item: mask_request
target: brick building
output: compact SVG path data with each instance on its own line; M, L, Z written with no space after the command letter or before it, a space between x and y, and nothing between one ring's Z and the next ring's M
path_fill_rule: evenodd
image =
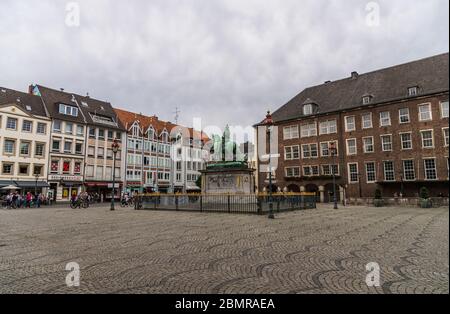
M331 201L333 188L332 179L333 167L336 174L338 200L347 197L373 197L376 189L380 189L386 198L402 194L407 197L417 196L421 186L428 187L432 196L448 195L449 175L448 147L449 143L449 111L448 102L449 90L448 53L364 74L353 72L350 77L333 82L328 81L321 85L307 88L272 114L278 139L278 168L273 172L274 190L316 192L319 199L324 202ZM267 174L259 175L259 190L268 189ZM337 147L337 156L332 159L328 147L332 141ZM267 163L260 161L258 167L260 172ZM257 128L257 132L263 132L264 128Z

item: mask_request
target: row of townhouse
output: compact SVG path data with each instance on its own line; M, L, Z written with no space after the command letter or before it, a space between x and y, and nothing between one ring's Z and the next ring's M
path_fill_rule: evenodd
M111 104L100 100L38 85L31 85L27 93L0 87L0 189L10 185L18 187L22 193L29 191L43 193L55 200L69 200L72 195L85 191L96 194L103 200L111 199L113 194L113 181L116 182L115 189L117 198L121 192L142 191L188 191L197 189L195 182L200 175L199 171L203 166L203 158L185 159L178 155L179 151L190 156L195 132L190 129L192 135L186 144L180 145L176 138L169 137L174 127L183 128L151 117L148 124L144 116L112 108ZM119 145L119 149L114 158L113 145L115 140ZM204 144L205 137L199 142ZM127 118L140 117L136 120Z
M115 109L119 119L125 127L127 132L126 149L125 184L128 191L173 193L182 192L197 192L201 191L196 183L201 175L200 170L204 169L208 154L203 148L209 138L201 132L165 121L160 120L157 116L148 116L120 109Z
M333 82L328 81L321 85L307 88L272 114L278 143L278 153L277 168L272 173L274 181L273 190L314 192L322 202L332 201L333 189L333 172L337 178L336 188L338 200L347 197L373 197L376 189L380 189L386 197L401 195L409 197L417 196L422 185L428 188L433 196L443 195L448 196L449 180L449 120L448 53L364 74L352 73L351 77ZM268 189L268 173L261 173L259 180L259 189ZM257 125L257 132L265 132L264 122ZM338 149L334 157L330 151L331 143ZM263 169L267 162L259 161L259 170Z

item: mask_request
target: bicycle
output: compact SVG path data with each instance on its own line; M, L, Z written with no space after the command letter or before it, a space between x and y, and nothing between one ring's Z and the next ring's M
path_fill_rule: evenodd
M87 208L89 206L86 201L78 200L74 201L76 202L72 202L71 201L70 206L72 209L81 208Z

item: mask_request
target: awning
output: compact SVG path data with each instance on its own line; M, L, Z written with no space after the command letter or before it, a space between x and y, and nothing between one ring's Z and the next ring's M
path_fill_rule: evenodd
M0 188L2 188L6 186L13 185L14 185L14 182L10 180L0 180Z
M42 188L48 188L50 187L48 183L43 181L37 181L39 182L33 181L14 181L14 182L18 187L23 188L35 188L33 187Z
M186 190L195 190L199 191L202 189L200 188L196 185L187 185L186 188Z

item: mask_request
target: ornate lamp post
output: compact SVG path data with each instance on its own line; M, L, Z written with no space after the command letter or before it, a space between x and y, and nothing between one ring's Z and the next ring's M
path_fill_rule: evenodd
M268 166L269 170L269 214L268 218L270 219L274 219L273 206L272 192L273 188L272 183L272 176L271 155L271 138L273 126L273 120L270 111L268 111L266 117L265 124L267 127L267 136L269 140L268 148L269 154L269 162Z
M112 189L112 193L111 206L110 210L113 211L115 210L115 178L116 160L116 156L119 149L119 144L117 139L114 139L112 146L113 156L113 176L112 185L113 185Z
M337 151L336 144L335 142L331 142L329 146L329 150L333 158L332 174L333 178L333 193L334 209L338 209L337 201L337 197L336 192L337 194L336 187L336 175L335 171L336 165L336 159Z

